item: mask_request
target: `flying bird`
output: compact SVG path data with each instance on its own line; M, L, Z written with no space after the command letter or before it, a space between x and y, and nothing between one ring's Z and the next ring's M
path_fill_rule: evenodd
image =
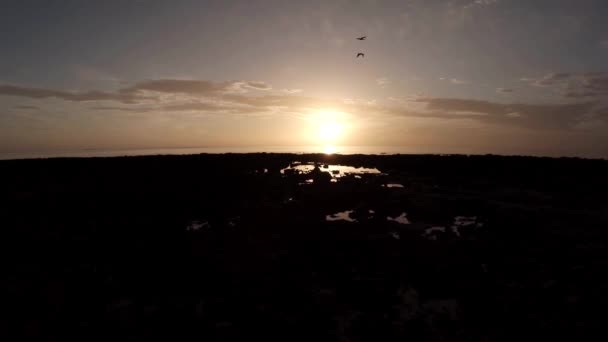
M364 40L368 37L365 36L360 37L356 38L358 40Z
M360 57L364 57L364 53L359 52L356 56L356 58Z

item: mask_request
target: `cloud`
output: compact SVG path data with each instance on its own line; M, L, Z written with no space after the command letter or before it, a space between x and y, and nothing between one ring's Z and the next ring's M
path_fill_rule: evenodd
M194 96L218 96L229 93L244 93L252 90L267 91L273 89L267 83L258 81L242 81L214 82L202 80L192 80L161 79L145 81L137 83L133 86L122 88L115 92L94 91L78 92L74 92L59 90L11 85L0 85L0 95L24 97L35 99L57 98L67 101L78 102L101 101L114 101L126 104L136 104L146 100L159 100L159 96L155 96L150 93L170 94L175 95L180 94Z
M283 89L283 92L289 94L294 94L303 92L303 90L301 89Z
M450 81L452 84L460 85L463 84L468 84L468 82L466 81L461 80L454 78L450 79Z
M246 94L225 94L216 101L181 103L172 103L160 106L134 107L98 107L93 109L102 110L122 110L132 112L198 112L204 114L228 114L253 115L274 113L278 110L283 113L304 113L322 108L330 108L361 116L402 117L448 120L472 120L482 124L515 126L538 130L572 130L589 121L596 103L588 102L569 104L541 105L518 103L508 104L477 100L449 98L407 98L407 102L400 99L392 99L393 106L382 105L372 101L355 99L351 100L326 99L294 95L276 95L254 96ZM608 122L608 114L598 114L593 117L594 121L603 120Z
M266 91L270 90L273 88L271 86L264 82L258 81L239 81L241 82L237 82L233 83L233 86L237 85L243 89L248 89Z
M395 102L401 102L399 103L410 102L415 102L423 96L424 95L418 94L409 94L411 95L406 95L399 97L388 97L387 100Z
M601 73L590 73L584 74L584 77L582 81L582 87L586 90L591 92L595 92L597 94L604 95L608 94L608 73L603 72Z
M84 92L69 92L50 89L21 87L4 85L0 86L0 94L27 97L36 99L57 98L67 101L113 101L117 105L105 105L99 104L88 109L133 113L193 112L197 114L210 114L270 115L280 112L286 114L294 113L299 114L326 108L339 111L343 111L362 116L380 116L409 117L450 120L457 119L473 120L483 124L502 125L514 125L534 129L573 129L593 116L594 120L608 120L605 110L595 115L593 111L598 102L593 101L565 104L542 105L521 103L508 104L477 100L452 98L436 98L425 96L392 97L388 102L391 106L371 100L359 99L349 100L303 96L292 90L288 92L284 90L272 92L269 85L263 82L243 81L215 82L198 80L173 80L165 79L140 82L113 92L88 91ZM605 90L608 86L605 73L587 73L579 77L584 88L595 94ZM550 78L562 79L567 77L554 75ZM235 89L245 89L248 91L235 91ZM500 88L505 93L510 89Z
M534 86L543 87L550 87L559 88L560 93L565 97L570 98L598 98L608 96L608 72L589 72L585 73L552 73L538 79L530 78L523 78L522 80Z
M570 98L585 98L596 97L598 94L594 92L590 91L569 91L565 93L564 92L564 96Z
M120 82L120 79L104 71L92 66L86 65L75 65L69 69L75 76L81 80L91 82Z
M376 79L376 84L381 87L385 87L390 84L390 80L389 79L385 77L381 77L381 78Z
M343 103L348 105L350 106L354 105L359 106L374 106L378 103L376 99L364 99L354 98L356 99L350 98L346 98L342 100Z
M537 79L531 79L532 81L532 85L540 87L544 87L562 84L565 81L570 78L571 75L567 73L550 73L541 78Z
M141 113L153 111L157 109L158 108L148 107L132 107L110 106L92 106L94 107L89 107L90 110L109 111L131 112L137 113Z
M137 83L131 87L120 89L118 93L127 94L135 94L144 91L149 91L163 93L173 93L195 95L210 95L228 91L238 82L219 82L219 83L201 80L188 80L166 79L160 79L158 80L153 80Z
M529 77L525 77L520 79L520 81L528 83L532 86L541 87L548 87L558 85L563 85L572 75L568 73L550 73L540 77L535 78Z
M101 106L91 107L92 110L107 111L117 111L137 113L160 112L194 112L217 113L239 114L240 113L246 114L252 112L251 108L234 103L212 102L191 102L187 103L178 103L156 106L139 106L133 107L111 106Z
M40 109L39 107L30 105L18 105L13 107L14 109L29 110L36 110Z
M510 88L497 88L496 91L498 93L504 93L502 94L510 93L514 92L514 90Z
M462 7L466 9L478 6L487 6L496 4L500 1L496 0L475 0L471 2L470 2Z
M608 72L589 72L591 73L586 73L574 75L570 81L565 85L564 96L571 98L603 98L608 96Z
M599 108L594 112L594 116L600 118L604 119L607 123L608 121L608 107L602 107L604 108Z
M254 81L256 82L246 82L246 85L251 88L261 90L271 90L272 88L271 86L264 82L258 81Z
M137 83L133 86L125 88L119 90L119 93L126 94L137 94L145 91L172 94L183 94L197 96L205 96L216 95L224 93L239 92L247 92L250 90L272 90L271 86L264 82L258 81L237 81L215 82L203 80L158 79L160 80L153 80Z
M179 103L166 105L161 107L159 111L170 112L200 112L218 114L252 114L269 110L273 106L269 106L261 108L252 108L252 107L236 103L224 102L193 102L191 103Z
M498 104L485 101L475 100L468 100L448 98L421 98L415 101L426 103L428 109L433 111L456 112L491 114L504 114L504 110L501 104Z
M442 81L448 81L453 84L455 85L459 85L468 84L469 82L455 78L448 78L442 77L438 79Z
M460 99L438 98L425 98L417 101L426 103L426 109L430 111L444 114L456 114L460 113L466 117L472 118L482 122L497 124L516 124L530 128L547 129L567 129L584 120L594 107L596 103L590 102L567 104L546 105L524 104L505 104L476 100Z
M12 85L0 85L0 95L24 97L35 99L56 98L68 101L76 102L99 101L118 101L126 104L135 103L136 99L132 94L126 93L111 93L99 91L77 92L73 92L40 88L24 87Z

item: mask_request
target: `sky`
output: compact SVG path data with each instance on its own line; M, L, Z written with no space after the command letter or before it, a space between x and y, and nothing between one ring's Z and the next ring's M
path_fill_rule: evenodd
M608 0L538 0L264 1L46 0L5 0L0 3L0 153L60 151L65 150L210 147L320 146L321 150L336 146L401 146L409 152L540 155L608 158L608 20Z

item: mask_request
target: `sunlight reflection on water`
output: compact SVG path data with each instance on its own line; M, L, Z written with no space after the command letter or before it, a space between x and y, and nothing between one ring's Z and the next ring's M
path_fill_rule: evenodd
M374 168L366 168L362 167L358 168L350 166L342 165L326 165L328 164L319 166L319 168L321 171L330 173L333 177L339 178L349 174L379 174L381 173L378 169ZM286 170L296 170L301 173L308 173L313 171L316 165L309 164L305 164L293 163L288 167L281 169L281 173L284 174Z
M393 221L402 224L410 224L410 222L407 218L407 214L405 212L400 215L396 217L392 217L388 216L387 219L389 221Z
M353 210L349 210L349 211L340 212L330 215L326 215L326 221L338 221L342 220L350 222L356 222L356 219L351 218L350 215L354 212Z

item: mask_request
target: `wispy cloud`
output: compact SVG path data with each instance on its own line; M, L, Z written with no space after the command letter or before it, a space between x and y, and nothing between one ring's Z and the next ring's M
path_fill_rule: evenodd
M551 73L539 78L522 78L522 81L530 82L531 85L541 87L545 87L562 84L562 83L570 78L572 74L566 73Z
M283 89L283 92L289 94L294 94L303 92L303 90L301 89L296 89L298 88L293 89L289 89L290 88L286 89Z
M522 81L526 82L533 86L542 87L548 87L557 88L560 93L565 97L570 98L604 98L608 96L608 72L588 72L586 73L554 73L548 74L540 78L522 78Z
M411 95L407 95L398 97L388 97L387 100L395 102L403 103L404 102L413 102L423 97L423 95L419 94L409 94Z
M129 93L112 93L100 91L74 92L41 88L25 87L10 85L0 85L0 95L16 96L36 99L55 98L61 99L67 101L79 102L94 101L116 101L128 104L129 103L135 103L137 97Z
M215 82L203 80L158 79L160 80L151 80L138 83L131 87L120 89L118 93L127 94L136 94L143 91L149 91L163 93L175 93L193 95L208 95L235 92L246 92L250 90L270 90L271 86L263 82L257 81L237 81Z
M389 79L386 77L381 77L376 79L376 84L381 87L385 87L391 83Z
M475 0L474 1L467 3L462 7L466 9L480 6L487 6L496 4L500 1L498 0Z
M514 91L513 89L509 88L504 88L500 87L502 88L497 88L496 91L498 93L506 94L511 93L515 92Z
M438 80L449 82L455 85L462 85L467 84L470 82L455 78L450 78L442 77Z
M258 90L262 90L266 91L272 89L272 87L266 83L261 81L251 81L247 82L243 82L241 83L244 88L246 88Z
M251 90L267 91L272 89L270 85L259 81L238 81L216 82L201 80L192 80L161 79L141 82L129 87L122 88L114 92L96 91L75 92L60 90L12 85L0 85L0 95L24 97L28 98L37 99L55 98L75 102L106 101L115 101L127 104L135 104L145 100L153 100L159 98L149 94L150 92L154 93L173 94L182 94L196 96L210 96L229 93L245 93Z
M576 83L569 85L569 86L564 96L573 98L590 97L604 97L608 96L608 72L599 72L597 73L587 73L579 76Z
M76 65L70 68L70 70L77 78L84 81L93 82L120 82L120 79L111 74L100 69L92 66L86 65Z
M525 104L503 104L477 100L459 99L437 98L418 99L418 101L426 103L426 108L431 111L436 113L449 114L461 113L472 118L483 122L497 124L514 124L530 128L541 129L568 129L586 118L587 114L591 113L595 106L595 103L589 102L570 104L547 105ZM521 120L511 120L517 118Z
M493 125L514 125L536 129L566 130L573 129L591 117L602 122L608 121L608 115L596 114L597 101L587 101L578 103L546 105L519 103L508 104L468 99L423 97L417 96L393 97L389 99L390 105L367 99L355 99L319 98L301 95L296 92L272 91L270 86L263 82L238 81L218 82L199 80L176 80L164 79L144 81L112 92L89 91L76 93L50 89L9 86L0 86L0 95L20 96L38 99L55 98L71 101L99 101L98 105L90 107L91 110L133 113L148 113L193 112L198 115L202 114L275 115L279 113L304 113L322 108L331 108L363 116L385 116L439 119L447 120L466 119ZM588 91L596 93L608 90L608 79L604 73L585 73L584 84ZM235 88L262 90L262 92L233 92ZM117 105L105 105L102 101L113 101ZM502 92L509 93L512 89L500 88Z
M18 105L13 107L14 109L27 110L36 110L40 109L39 107L30 105Z

